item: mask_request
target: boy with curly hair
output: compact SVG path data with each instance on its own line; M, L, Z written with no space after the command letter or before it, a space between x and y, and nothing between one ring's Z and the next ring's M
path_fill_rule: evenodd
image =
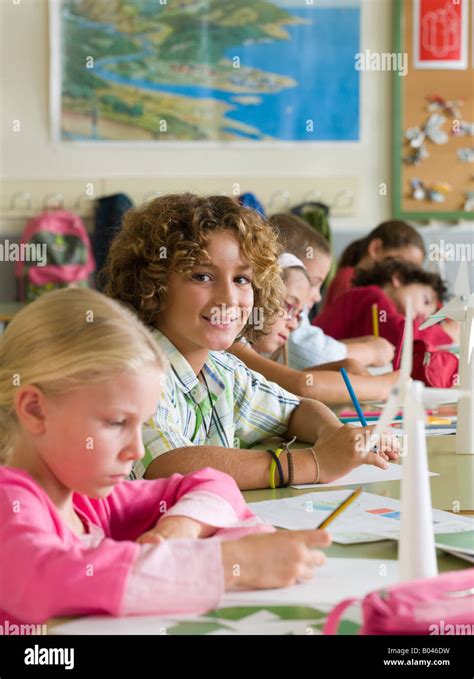
M278 241L270 226L258 213L225 196L203 197L188 193L163 196L126 213L122 228L112 244L104 272L107 294L132 306L143 321L153 327L155 338L171 364L154 417L144 429L145 457L135 465L134 476L148 478L167 477L176 472L186 473L209 465L233 476L241 489L263 488L277 484L326 482L339 478L362 463L361 438L368 432L343 425L328 408L315 400L299 398L247 368L240 360L225 352L239 336L253 341L266 332L281 312L282 284L277 258L279 253ZM280 454L277 465L275 451L247 449L272 436L295 437L311 444L308 448ZM397 456L396 443L388 436L382 454L369 453L364 461L386 469L389 459Z

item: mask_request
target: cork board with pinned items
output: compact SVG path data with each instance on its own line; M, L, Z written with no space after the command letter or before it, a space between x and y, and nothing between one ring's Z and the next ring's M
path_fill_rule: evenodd
M394 83L393 155L394 212L397 217L408 219L474 219L474 68L472 53L472 16L468 16L469 2L462 0L459 6L463 13L463 29L457 17L449 13L449 0L395 0L395 50L397 54L406 54L408 67L405 75L393 74ZM420 43L425 39L433 41L435 51L440 55L444 44L436 44L440 30L441 42L448 28L453 36L453 22L459 28L458 38L463 40L464 61L457 65L443 65L442 60L430 65L420 65Z

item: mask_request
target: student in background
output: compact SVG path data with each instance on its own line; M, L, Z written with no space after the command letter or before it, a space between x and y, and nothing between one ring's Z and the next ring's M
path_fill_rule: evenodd
M277 383L284 388L300 396L317 399L328 405L341 405L351 402L343 378L339 373L323 369L323 365L314 370L298 371L288 366L286 349L289 338L299 325L311 292L308 274L301 260L288 253L284 253L278 260L283 271L282 276L285 287L283 311L269 330L269 333L261 336L251 345L245 338L234 344L229 351L237 356L250 368L261 373L268 379ZM341 363L351 375L352 383L360 400L386 400L392 387L398 378L398 371L373 377L366 371L362 371L359 365L351 359L347 359Z
M171 364L155 414L144 429L146 455L135 464L134 474L148 478L166 477L175 472L186 473L208 465L232 475L242 489L269 487L272 457L264 444L257 450L250 448L272 436L295 437L311 445L294 453L294 479L296 483L320 482L340 477L363 462L360 440L355 428L341 427L338 419L325 405L310 399L301 399L249 369L226 351L241 335L254 342L280 315L283 287L277 262L278 246L275 234L261 215L225 196L202 197L192 194L173 194L158 198L126 214L122 229L113 242L104 274L107 278L106 290L109 295L131 305L143 321L155 329L152 334ZM386 469L387 464L380 455L369 454L368 462ZM289 481L289 468L284 454L283 461L284 484ZM396 458L396 443L389 439L388 452Z
M157 405L167 364L157 344L134 314L92 290L70 289L46 294L18 313L0 339L0 451L7 466L0 467L0 538L2 561L0 572L0 621L39 623L56 616L104 614L121 615L201 612L217 606L224 589L282 587L313 576L314 567L324 561L324 554L310 548L329 545L329 535L323 531L305 531L260 535L248 534L274 531L260 522L247 507L232 477L208 468L189 475L151 481L125 481L133 462L144 454L140 427ZM240 577L235 576L235 563L240 564Z
M344 365L339 362L349 358L358 361L364 366L384 366L390 363L394 355L394 347L383 338L373 336L371 331L367 337L360 337L341 342L311 324L308 317L308 309L321 300L321 287L330 269L332 256L329 245L324 237L313 229L303 220L289 213L274 214L270 219L270 224L278 236L284 250L294 255L302 261L307 269L311 285L311 290L307 305L301 316L301 323L291 334L288 341L288 363L290 367L299 370L311 369L322 364L333 364L329 367L337 369Z
M414 264L401 260L388 258L366 270L358 270L351 289L338 297L317 316L315 323L325 331L340 339L369 333L372 326L372 306L377 305L379 317L379 334L398 346L404 328L407 299L411 298L414 321L414 339L423 339L430 348L448 344L453 340L438 324L421 331L417 327L446 299L447 287L439 275L422 269Z
M329 307L337 297L351 288L356 270L367 270L388 257L397 258L421 266L426 254L423 240L415 228L403 221L397 220L389 220L380 224L366 236L354 241L345 249L340 258L337 272L328 289L323 302L323 309Z

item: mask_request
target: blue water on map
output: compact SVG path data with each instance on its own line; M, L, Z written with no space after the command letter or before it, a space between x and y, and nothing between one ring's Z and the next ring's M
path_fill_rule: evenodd
M355 70L355 55L359 50L359 34L360 12L358 7L332 8L311 7L307 8L285 8L291 14L310 22L302 24L284 26L291 40L273 40L255 44L237 45L226 50L224 57L230 60L239 57L241 66L253 67L271 74L290 77L297 82L297 86L270 93L252 92L259 103L246 104L236 101L235 97L242 97L251 94L224 91L205 86L156 83L122 76L109 70L110 64L141 59L152 51L150 44L143 36L143 51L131 55L111 57L96 61L95 74L107 81L136 86L148 90L165 92L187 97L215 99L226 102L234 108L224 116L258 129L249 132L236 130L230 126L228 130L241 139L259 139L262 135L289 141L295 140L304 141L329 140L354 141L359 139L359 72ZM236 69L236 81L243 77L241 69ZM75 18L82 23L86 20ZM307 130L312 124L313 130Z

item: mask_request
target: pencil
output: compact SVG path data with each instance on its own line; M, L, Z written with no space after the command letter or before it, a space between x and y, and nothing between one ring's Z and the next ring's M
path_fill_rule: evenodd
M359 419L363 427L367 427L367 422L352 386L347 373L344 368L340 368L340 372L343 378L351 399L354 407L357 413Z
M321 522L317 527L317 529L321 529L325 528L338 516L359 496L363 489L359 488L354 491L337 507L332 511L330 515Z
M379 337L379 328L378 309L378 305L373 303L372 308L372 316L373 334L374 336Z

